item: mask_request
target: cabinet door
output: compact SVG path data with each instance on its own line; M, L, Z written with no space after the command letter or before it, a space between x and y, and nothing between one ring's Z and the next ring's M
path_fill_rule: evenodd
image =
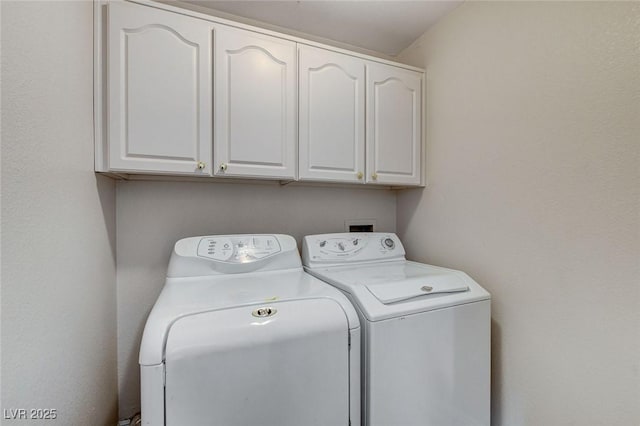
M422 74L396 67L375 63L367 63L367 182L381 184L419 185L421 181L421 166L422 114L421 110L422 100Z
M294 42L234 28L216 27L215 56L216 67L215 84L215 121L214 159L216 163L214 174L222 176L238 176L295 179L296 171L296 47Z
M128 3L112 2L109 6L108 26L109 146L109 168L114 171L167 173L176 174L210 175L210 166L212 139L212 66L211 62L212 38L212 26L204 21L149 7Z
M364 61L350 56L302 45L299 51L299 175L301 180L319 180L353 182L364 182L364 138L365 100L364 81L365 65Z

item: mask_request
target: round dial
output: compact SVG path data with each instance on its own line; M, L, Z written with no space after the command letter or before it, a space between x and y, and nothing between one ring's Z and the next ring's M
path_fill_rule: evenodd
M391 249L392 249L395 247L395 243L393 240L393 239L387 237L383 240L383 244L386 248Z

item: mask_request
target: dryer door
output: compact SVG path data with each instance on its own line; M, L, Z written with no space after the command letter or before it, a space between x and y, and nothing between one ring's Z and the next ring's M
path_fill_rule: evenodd
M233 425L293 426L308 425L349 425L348 323L342 308L331 299L307 299L227 309L188 316L177 320L170 329L166 346L166 386L165 390L166 412L166 426ZM272 309L257 312L262 306Z

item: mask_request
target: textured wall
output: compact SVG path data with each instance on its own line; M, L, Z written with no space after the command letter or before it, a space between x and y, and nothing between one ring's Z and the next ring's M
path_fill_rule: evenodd
M308 234L344 231L344 221L350 219L374 218L379 231L395 231L396 217L396 192L379 189L357 189L245 184L165 182L119 182L117 188L118 347L118 369L121 417L129 416L139 410L139 379L138 358L139 346L145 321L163 285L168 262L174 243L184 237L208 234L257 233L281 233L293 235L300 246L302 237Z
M639 426L640 420L640 3L599 2L466 2L442 20L400 56L413 65L428 67L428 188L401 192L398 196L398 230L411 258L467 271L493 294L493 425L576 425Z
M96 177L93 172L92 55L92 2L21 2L1 1L2 73L2 288L1 325L2 363L2 409L58 409L57 421L29 420L5 421L1 424L114 425L117 417L115 244L115 186L112 180Z

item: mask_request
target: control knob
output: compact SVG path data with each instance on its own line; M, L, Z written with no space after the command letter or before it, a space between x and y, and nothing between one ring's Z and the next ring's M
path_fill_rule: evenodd
M395 242L390 238L388 237L383 240L383 244L386 248L391 249L393 249L395 246Z

